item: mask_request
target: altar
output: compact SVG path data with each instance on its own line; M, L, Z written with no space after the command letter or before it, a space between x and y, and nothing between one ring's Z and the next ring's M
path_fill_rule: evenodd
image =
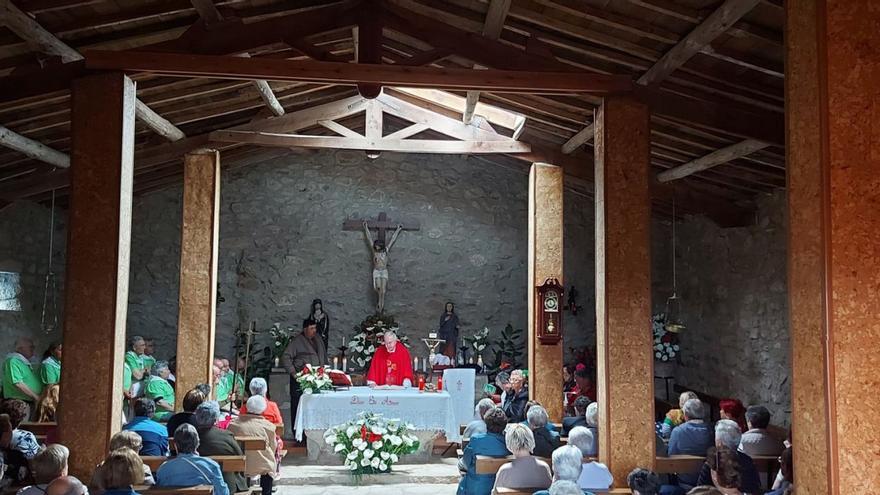
M334 455L323 440L323 434L329 428L349 421L363 411L383 414L385 418L401 420L412 425L421 444L420 455L430 457L433 439L439 431L443 433L450 442L460 440L459 426L456 422L452 398L448 392L442 391L433 393L421 392L416 388L402 389L387 389L363 387L353 387L349 389L302 396L295 419L295 437L299 442L306 436L308 455L311 460L316 460L320 457L330 459Z

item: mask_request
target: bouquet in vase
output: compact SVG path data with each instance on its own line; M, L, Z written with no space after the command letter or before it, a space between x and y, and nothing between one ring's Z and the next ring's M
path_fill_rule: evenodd
M282 328L280 323L276 323L268 330L273 341L272 355L276 360L280 359L289 344L293 331L293 327Z
M416 436L412 434L414 427L397 419L385 419L381 414L362 412L355 419L327 430L324 434L324 440L340 457L352 475L358 478L366 474L389 473L394 464L399 461L400 456L416 452L420 446Z
M474 355L477 356L481 355L488 345L488 339L489 331L488 327L484 327L483 329L478 331L471 337L466 337L465 341L469 343L474 350Z
M332 390L332 382L329 373L325 372L325 367L313 367L307 363L304 368L294 376L297 382L304 394L310 394L319 393L324 390Z

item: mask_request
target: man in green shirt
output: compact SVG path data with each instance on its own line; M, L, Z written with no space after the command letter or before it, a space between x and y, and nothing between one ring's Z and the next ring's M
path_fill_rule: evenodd
M133 336L130 340L130 350L126 352L124 360L131 370L133 383L131 389L133 396L138 397L143 395L144 378L147 374L147 366L144 358L144 354L146 347L146 343L144 338L140 336Z
M62 345L61 343L56 342L51 344L45 353L40 368L40 378L43 385L46 386L59 383L61 375L61 367Z
M171 373L167 362L158 360L154 366L153 373L146 379L145 396L155 401L156 407L156 411L152 419L156 421L164 421L173 414L175 403L175 392L173 387L167 380Z
M148 371L151 371L157 360L153 357L154 353L154 340L151 338L144 338L144 348L143 357L145 369Z
M18 399L30 403L33 411L33 404L39 401L39 396L42 392L43 387L39 377L32 367L30 361L34 354L35 347L31 338L21 337L16 340L15 351L7 355L3 366L3 396L7 399Z
M222 375L216 387L216 399L222 408L226 405L240 397L244 389L245 384L243 376L245 362L243 358L239 358L237 373L230 369L226 374Z

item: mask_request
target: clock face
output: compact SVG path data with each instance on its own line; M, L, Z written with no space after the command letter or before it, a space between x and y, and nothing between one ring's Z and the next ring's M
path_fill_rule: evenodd
M559 312L559 294L555 291L551 290L546 293L544 299L544 312Z

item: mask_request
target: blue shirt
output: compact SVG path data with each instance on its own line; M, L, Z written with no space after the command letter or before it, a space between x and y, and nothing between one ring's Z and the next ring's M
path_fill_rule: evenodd
M168 434L166 426L143 416L138 416L125 426L124 430L132 431L138 434L142 439L143 446L139 454L143 456L169 456Z
M672 429L668 449L668 455L691 455L705 457L708 449L714 446L714 432L711 426L704 422L692 421L688 421ZM679 482L691 486L696 486L699 472L693 473L678 473Z
M209 458L199 456L195 454L181 454L176 457L170 458L160 466L155 476L156 480L156 486L163 487L187 487L206 484L214 485L214 495L229 495L228 486L223 478L221 468L217 462Z
M458 486L457 495L490 495L495 482L495 474L476 474L476 456L481 455L495 457L505 457L511 454L506 448L504 434L485 433L472 436L467 446L464 450L461 462L466 469L466 473L462 478Z

